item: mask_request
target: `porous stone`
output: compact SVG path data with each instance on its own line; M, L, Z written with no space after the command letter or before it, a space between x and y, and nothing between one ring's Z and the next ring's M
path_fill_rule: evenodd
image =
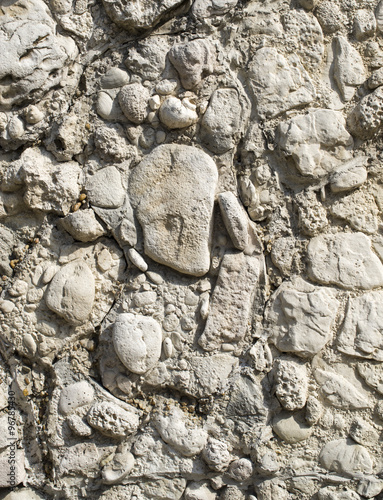
M149 92L147 88L142 85L137 83L133 83L125 86L121 89L118 95L119 104L125 116L132 122L136 124L142 123L146 117L147 113L147 108L149 97Z
M166 15L181 4L182 0L161 0L157 1L151 0L140 0L133 5L127 0L120 0L117 2L110 0L103 0L104 7L108 15L116 24L129 31L132 32L148 29L155 25Z
M194 147L177 145L163 145L158 147L139 164L132 172L129 184L129 193L132 205L136 210L137 217L143 227L145 251L146 255L158 262L173 268L183 273L198 276L204 275L210 267L210 252L213 208L215 189L217 178L217 169L212 159L200 150Z
M275 369L275 392L278 399L284 408L285 409L291 411L302 409L306 403L308 392L308 382L307 373L305 367L294 361L281 359L277 361Z
M203 451L203 457L206 462L212 470L220 472L226 470L232 460L232 456L228 450L227 444L219 440L210 437Z
M12 170L8 172L7 178L3 180L3 190L11 192L24 187L23 196L23 201L29 209L34 210L48 212L52 212L58 215L64 215L68 214L73 203L78 197L80 193L80 180L81 170L79 165L76 161L72 161L61 163L55 161L49 153L36 147L37 148L28 148L21 154L20 159L13 163Z
M352 134L362 139L369 139L374 136L374 134L378 132L382 124L382 120L383 116L382 112L383 104L383 88L379 87L371 93L363 97L351 112L348 117L348 122L349 128Z
M89 425L106 435L115 438L120 438L132 433L138 428L139 422L139 417L134 407L130 407L130 409L123 408L114 403L106 401L98 402L92 406L87 414L87 420Z

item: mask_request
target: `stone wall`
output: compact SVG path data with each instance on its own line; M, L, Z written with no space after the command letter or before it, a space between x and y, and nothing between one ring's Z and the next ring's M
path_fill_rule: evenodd
M355 0L0 0L0 498L15 500L87 498L105 500L349 500L382 498L383 484L383 167L383 0Z

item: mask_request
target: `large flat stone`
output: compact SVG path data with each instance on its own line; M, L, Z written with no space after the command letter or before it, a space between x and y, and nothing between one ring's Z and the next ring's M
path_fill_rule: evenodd
M202 276L210 269L210 248L215 190L218 178L217 169L213 160L204 152L194 147L178 145L164 145L158 147L141 162L132 172L129 185L129 193L132 205L136 210L137 217L143 229L145 252L153 260L186 274Z

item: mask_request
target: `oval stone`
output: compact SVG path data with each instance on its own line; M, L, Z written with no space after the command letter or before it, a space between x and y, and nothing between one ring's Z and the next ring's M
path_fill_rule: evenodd
M48 308L63 318L68 322L74 325L80 325L87 321L92 309L95 295L95 281L92 272L84 261L76 260L63 266L54 276L47 290L45 300Z
M141 315L136 315L129 313L119 314L113 330L113 341L115 350L119 358L126 368L130 371L137 374L143 374L156 365L161 355L162 339L162 334L160 325L152 318Z

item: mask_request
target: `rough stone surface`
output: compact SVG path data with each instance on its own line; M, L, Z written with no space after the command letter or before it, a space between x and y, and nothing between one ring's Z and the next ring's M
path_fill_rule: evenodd
M56 274L50 283L46 293L45 300L48 307L71 324L76 325L84 323L88 318L93 306L95 290L95 286L94 277L86 263L79 260L65 265Z
M292 352L303 357L310 357L318 353L327 343L331 338L332 334L331 329L339 304L331 289L316 287L302 281L298 281L295 286L287 282L279 287L272 298L267 315L270 325L270 339L281 351Z
M162 337L160 328L157 322L153 318L126 313L118 316L113 331L113 341L116 352L119 358L126 367L126 368L134 373L140 374L144 373L154 366L159 359L161 352Z
M379 287L383 285L383 267L381 262L371 250L371 243L368 237L361 233L338 233L334 235L321 235L312 239L308 248L308 271L311 278L315 281L325 284L333 284L346 289L358 289L367 290Z
M383 415L383 173L382 164L383 76L383 0L0 0L0 499L199 500L353 500L382 497Z
M217 177L217 171L214 162L202 151L192 147L173 145L164 145L157 148L133 170L129 183L129 191L132 204L136 210L137 218L143 226L145 253L156 261L169 266L183 273L200 276L206 273L210 266L210 254L213 204Z

